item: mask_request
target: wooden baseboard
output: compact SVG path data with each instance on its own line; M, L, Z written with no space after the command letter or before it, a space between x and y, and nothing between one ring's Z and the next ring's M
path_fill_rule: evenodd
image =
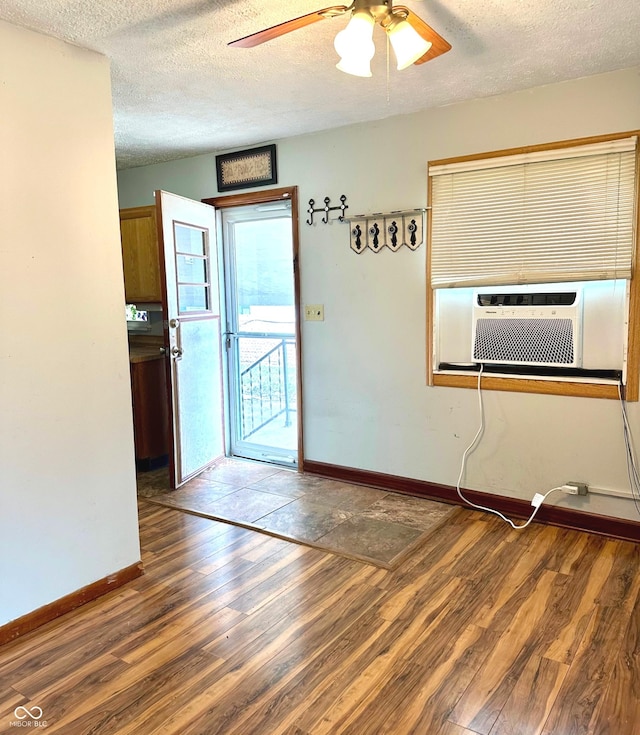
M0 627L0 645L4 644L30 632L43 625L111 591L144 574L142 563L141 561L82 588Z
M465 505L458 496L455 487L409 478L319 462L305 459L304 472L346 482L360 484L463 506ZM557 506L542 505L536 516L536 521L565 528L593 533L613 538L636 542L640 542L640 522L605 516ZM530 503L524 500L488 493L464 489L463 493L470 501L495 509L510 517L519 518L528 518L532 509Z

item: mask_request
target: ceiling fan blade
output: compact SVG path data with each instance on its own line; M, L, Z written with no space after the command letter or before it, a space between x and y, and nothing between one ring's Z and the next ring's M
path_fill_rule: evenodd
M424 63L445 53L453 47L441 36L417 15L404 6L394 6L394 11L399 11L406 15L406 19L422 38L432 43L431 48L420 58L414 63L417 65Z
M343 5L341 6L333 6L316 11L271 27L231 42L227 45L237 47L248 48L256 46L298 29L322 20L344 14L351 8Z

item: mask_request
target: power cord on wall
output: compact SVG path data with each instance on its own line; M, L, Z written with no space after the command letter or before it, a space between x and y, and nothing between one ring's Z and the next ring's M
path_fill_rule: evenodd
M480 417L480 425L473 439L464 451L461 462L460 471L456 487L456 491L461 500L468 505L476 509L488 512L498 516L510 525L513 529L520 530L524 529L532 522L540 507L549 495L564 488L560 487L553 488L544 494L536 493L530 503L534 509L527 521L522 524L518 525L498 511L472 502L465 497L460 488L466 467L467 458L476 446L484 430L484 409L481 388L481 379L483 372L483 365L480 363L480 370L478 374L477 389L478 401ZM640 496L640 478L634 464L634 468L638 491Z
M629 480L630 488L636 509L640 515L640 475L638 471L631 430L628 419L626 401L624 397L624 388L621 380L618 384L618 393L620 401L623 424L623 432L626 451L627 469Z

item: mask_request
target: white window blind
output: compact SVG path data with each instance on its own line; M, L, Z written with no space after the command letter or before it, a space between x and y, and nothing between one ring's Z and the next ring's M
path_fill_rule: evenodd
M636 137L553 150L431 166L428 173L432 178L431 214L432 224L431 251L431 283L434 288L630 278L633 259Z

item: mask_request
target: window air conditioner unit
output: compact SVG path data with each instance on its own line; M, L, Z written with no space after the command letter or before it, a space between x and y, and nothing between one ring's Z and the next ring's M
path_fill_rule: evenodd
M582 356L581 333L582 295L580 289L565 291L528 291L525 287L474 291L472 342L472 360L477 363L581 368Z

